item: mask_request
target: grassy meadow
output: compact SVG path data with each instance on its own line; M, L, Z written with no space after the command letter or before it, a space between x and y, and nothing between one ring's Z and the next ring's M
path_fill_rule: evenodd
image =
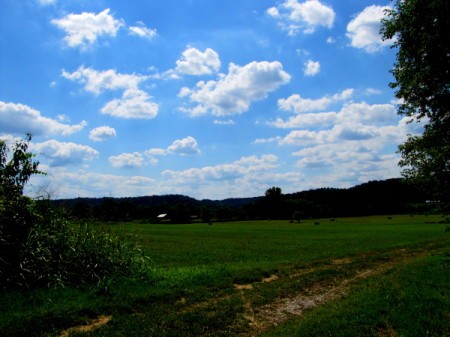
M137 242L148 263L134 278L111 280L91 288L62 288L0 294L0 336L258 336L445 336L449 334L450 283L449 252L450 235L440 216L412 216L406 215L308 220L296 224L285 221L255 221L184 225L121 223L108 225L109 229Z

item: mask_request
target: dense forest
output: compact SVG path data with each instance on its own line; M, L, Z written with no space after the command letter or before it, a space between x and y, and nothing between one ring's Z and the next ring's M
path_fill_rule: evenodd
M345 189L331 188L324 188L305 191L289 194L282 194L281 189L275 187L266 191L265 196L250 198L236 198L221 200L197 200L193 198L181 195L146 196L122 198L81 198L54 200L53 203L65 212L72 220L121 221L139 221L152 223L159 222L185 223L202 221L206 222L219 221L259 219L283 219L297 221L308 218L313 218L374 215L379 214L394 214L423 212L432 207L432 203L427 202L428 196L422 192L415 186L407 183L402 179L390 179L382 181L373 181Z

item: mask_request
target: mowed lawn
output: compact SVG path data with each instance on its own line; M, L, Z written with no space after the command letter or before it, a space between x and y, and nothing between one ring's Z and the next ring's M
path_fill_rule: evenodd
M124 223L107 225L114 231L130 240L137 241L149 265L134 279L110 281L96 288L82 289L53 289L0 295L0 336L176 336L255 336L265 334L272 336L346 336L358 335L365 336L443 336L449 332L448 317L450 233L441 216L412 216L407 215L307 220L297 223L286 221L254 221L185 225ZM309 301L322 298L301 313L297 312L287 318L269 324L271 311L282 310L281 303L290 303L286 299L295 298L304 293ZM76 329L83 326L91 326L86 333ZM430 320L417 318L430 316ZM317 330L318 324L325 328Z

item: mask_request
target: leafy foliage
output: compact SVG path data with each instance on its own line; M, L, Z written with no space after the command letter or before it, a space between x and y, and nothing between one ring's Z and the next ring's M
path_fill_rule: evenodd
M27 151L31 136L27 135L26 139L17 141L13 149L12 157L8 161L8 149L4 141L0 141L0 220L0 287L6 289L63 286L69 285L82 286L89 284L98 284L107 279L133 274L140 265L136 247L103 230L87 224L76 228L68 223L61 212L57 211L48 200L33 200L23 195L23 188L33 174L41 173L38 169L38 162L33 161L33 155Z
M10 160L9 160L9 149L5 141L0 140L0 251L0 282L7 283L13 278L20 266L21 251L30 233L32 226L37 220L36 215L32 209L32 201L23 195L23 189L25 185L29 180L32 174L36 174L43 173L38 170L39 163L33 160L33 155L27 152L28 144L31 139L31 135L27 135L24 140L18 140L14 146Z
M404 102L399 105L399 114L427 122L422 136L410 136L406 142L398 148L403 158L399 164L405 168L404 173L406 177L422 184L426 189L434 194L434 198L441 201L443 206L448 211L450 207L450 199L448 191L450 187L450 73L449 69L450 37L449 2L444 0L420 0L402 1L398 0L394 8L387 11L387 19L383 20L382 34L385 39L395 38L394 47L398 48L396 63L392 71L396 81L389 85L396 90L396 96Z

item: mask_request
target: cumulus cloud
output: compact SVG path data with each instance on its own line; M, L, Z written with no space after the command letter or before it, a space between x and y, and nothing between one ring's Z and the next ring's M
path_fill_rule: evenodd
M158 104L151 101L151 97L144 91L137 89L129 89L125 91L120 99L115 99L107 103L101 110L102 114L107 114L116 117L128 119L151 119L157 116L159 108Z
M83 84L86 91L93 93L97 95L107 90L117 90L136 89L141 82L147 80L147 76L132 74L124 74L118 73L113 69L102 71L98 71L91 68L86 68L81 65L78 69L71 73L63 70L62 75L66 79Z
M172 143L168 148L167 150L169 153L173 153L183 155L188 155L199 154L201 153L198 147L198 145L196 139L190 136L183 139L177 140Z
M175 72L182 74L193 75L205 75L212 74L216 72L220 69L221 63L218 54L212 48L208 48L203 52L195 48L189 47L182 53L182 57L176 61L176 65Z
M157 34L157 30L148 28L142 21L138 21L135 26L130 26L129 29L129 34L150 40L152 40Z
M319 128L328 128L334 125L334 134L343 124L348 128L350 124L355 128L359 125L375 127L394 125L399 121L394 104L369 104L365 102L351 103L345 103L339 112L335 112L300 113L296 116L285 120L278 118L273 122L267 124L280 128L298 128L302 129ZM320 132L305 130L297 130L292 134L310 135L314 135L314 139L319 139L321 134L332 134L327 131L320 131Z
M143 155L137 152L133 152L135 153L123 153L119 155L115 156L110 156L108 159L112 167L119 168L138 168L143 166L144 164L144 159Z
M211 180L215 181L220 180L232 180L243 177L249 174L254 174L257 172L269 170L276 167L277 157L273 155L263 155L259 157L255 156L243 157L229 164L224 164L213 166L208 166L200 168L193 168L182 171L178 171L166 170L162 172L164 178L179 182L198 181L204 181Z
M38 186L47 185L52 186L56 186L58 198L73 198L74 196L87 197L103 197L107 196L124 197L128 197L155 194L155 189L158 187L154 179L142 176L125 176L109 174L104 174L86 171L85 169L71 170L65 167L45 167L44 170L49 174L46 176L36 176L32 177L32 184Z
M195 168L179 171L166 170L162 172L164 182L170 182L171 187L180 193L188 191L200 197L209 198L213 195L217 199L229 198L229 197L262 195L264 191L273 186L288 186L283 191L298 191L304 183L304 175L297 170L294 172L275 172L279 167L277 156L270 154L264 155L243 157L230 163L223 163L218 165Z
M152 148L143 152L123 153L119 155L109 157L109 161L112 167L119 168L138 168L147 164L156 165L160 162L157 157L163 156L171 154L185 156L192 155L196 155L201 153L196 139L190 136L189 136L182 139L176 140L169 146L166 148Z
M395 104L370 104L363 101L359 102L353 102L353 89L346 89L331 96L327 96L314 100L303 98L298 95L279 101L279 109L296 114L286 119L280 117L266 124L282 129L292 129L284 135L278 135L273 137L256 139L253 144L263 146L269 143L295 149L291 154L297 159L296 164L301 171L307 173L312 184L305 183L302 188L313 188L326 186L347 187L374 179L383 179L400 176L400 170L398 166L399 155L395 153L397 144L403 143L406 139L408 134L422 134L424 123L408 123L408 118L398 116ZM342 103L336 111L326 111L331 104Z
M23 135L27 133L30 133L35 136L46 135L69 135L77 132L83 129L87 125L86 121L73 125L64 124L56 120L42 116L40 112L24 104L8 103L0 101L0 132L6 133L10 133L18 135Z
M64 39L69 47L78 47L85 48L95 43L100 36L110 36L115 37L118 31L124 24L122 20L115 19L110 13L110 9L106 9L98 14L85 12L78 14L69 14L62 18L50 21L59 28L65 31L66 35Z
M351 46L360 49L362 49L368 53L374 53L386 46L390 45L393 42L389 40L383 41L380 34L381 20L385 15L385 10L391 8L387 6L379 6L373 5L366 8L348 23L347 28L347 36L351 42Z
M332 96L325 96L321 98L317 99L302 98L299 94L294 94L287 98L278 100L278 106L280 110L286 111L293 112L298 114L306 112L318 111L323 110L327 108L332 104L339 101L344 101L350 99L354 93L354 89L348 88L339 93Z
M318 61L308 60L304 65L304 74L307 76L313 76L317 75L320 71L320 64Z
M167 150L162 148L154 148L147 150L145 153L150 156L163 156L167 154Z
M274 121L267 123L277 128L304 128L323 127L327 127L332 125L336 122L338 118L338 114L335 112L322 112L318 113L305 113L301 114L291 117L287 120L285 120L278 118Z
M382 91L378 89L374 88L366 88L365 90L365 94L368 95L378 95L382 93Z
M194 116L209 114L220 116L224 116L242 113L248 110L252 102L263 99L271 92L275 90L280 86L290 81L290 75L284 71L281 63L276 61L272 62L262 61L264 62L252 62L242 67L231 63L229 66L228 75L220 74L218 81L198 82L195 88L190 89L185 87L181 89L179 96L182 97L189 96L190 100L196 106L187 108L180 109Z
M328 28L332 28L335 17L335 13L332 7L327 6L316 0L308 0L303 2L299 2L296 0L287 0L277 7L272 7L267 10L267 14L277 20L281 28L287 31L289 35L296 35L301 31L304 33L312 33L320 26Z
M182 139L176 140L169 146L165 149L161 148L153 148L146 151L145 152L146 155L151 157L156 156L163 156L168 154L189 155L196 155L201 153L200 149L199 149L197 140L193 136L189 136Z
M395 150L395 145L404 142L408 134L421 134L423 126L417 123L408 123L408 118L399 118L394 104L369 104L365 102L345 102L339 111L333 112L301 113L285 121L280 118L270 124L278 128L293 128L287 135L255 140L254 144L277 143L281 146L297 147L298 151L293 151L292 156L298 157L297 166L303 170L311 170L313 179L320 186L326 186L327 183L331 183L335 186L349 186L369 180L400 176L398 165L399 155L392 154ZM348 95L342 92L331 97L335 98L342 98ZM322 176L328 179L323 181Z
M56 4L57 0L37 0L37 1L40 5L45 6Z
M132 74L121 74L112 69L104 71L98 71L94 69L80 66L77 70L71 73L63 71L62 76L69 80L84 84L84 89L89 92L93 93L97 95L107 90L124 90L121 98L114 99L104 105L101 111L102 113L125 119L150 119L157 116L159 109L159 105L151 101L152 97L138 87L141 82L147 80L148 76Z
M30 146L30 150L46 160L47 160L51 167L75 165L83 164L81 163L92 160L98 156L99 152L91 147L70 142L61 142L54 140L50 140L40 143L32 143Z
M382 126L395 124L398 120L397 112L394 105L390 104L369 104L365 102L345 104L339 113L339 117L341 121L349 121L358 122L366 124Z
M235 124L234 120L230 119L226 120L214 120L213 123L217 125L233 125Z
M115 129L108 126L102 126L93 129L90 131L89 138L90 139L94 141L99 142L107 140L116 137L116 131Z

